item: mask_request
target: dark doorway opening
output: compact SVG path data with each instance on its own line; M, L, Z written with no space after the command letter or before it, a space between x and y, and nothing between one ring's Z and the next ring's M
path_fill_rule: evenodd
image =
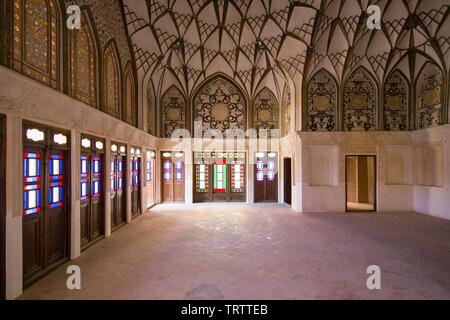
M284 202L287 204L292 205L292 162L291 158L284 158Z
M346 156L346 211L349 212L361 211L366 212L372 212L376 211L376 156Z

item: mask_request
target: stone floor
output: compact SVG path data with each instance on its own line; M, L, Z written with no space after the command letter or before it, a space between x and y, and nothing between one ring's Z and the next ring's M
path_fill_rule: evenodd
M282 205L203 204L194 206L174 205L157 206L150 214L145 214L88 250L79 258L58 269L25 291L21 299L315 299L450 299L450 221L413 213L372 214L297 214ZM66 287L66 267L72 264L80 266L82 274L82 290L70 292ZM365 270L371 265L378 265L381 269L381 290L368 290L366 286L368 275Z

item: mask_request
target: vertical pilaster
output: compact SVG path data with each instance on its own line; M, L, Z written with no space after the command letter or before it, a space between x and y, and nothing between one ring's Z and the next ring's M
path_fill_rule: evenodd
M126 159L126 177L125 182L126 180L126 186L124 186L124 188L126 192L126 211L127 223L131 223L132 221L132 217L131 196L131 178L132 180L131 174L132 170L131 157L131 149L130 145L127 145L126 148L127 152Z
M13 115L8 115L6 122L7 141L6 164L7 169L6 174L6 244L6 299L13 299L22 294L23 290L23 245L22 230L23 208L22 194L23 192L23 162L22 155L23 151L22 130L22 123L21 119Z
M80 243L81 239L80 228L81 230L80 213L80 173L81 141L81 133L77 130L71 130L71 144L70 148L71 152L71 174L70 172L71 180L71 208L70 219L71 223L70 246L70 256L72 260L80 256L81 252Z
M104 201L105 201L104 205L105 211L104 215L105 219L105 237L110 237L112 232L111 231L111 191L110 193L111 185L111 139L107 138L105 140L105 166L104 187L103 185L104 191Z

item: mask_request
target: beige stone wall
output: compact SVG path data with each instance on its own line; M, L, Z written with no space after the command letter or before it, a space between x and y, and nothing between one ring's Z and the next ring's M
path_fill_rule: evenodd
M450 125L418 131L412 133L412 141L414 149L414 209L419 212L445 218L450 220Z
M376 201L378 211L413 211L413 188L409 164L411 160L411 133L405 132L356 132L312 133L302 132L298 134L302 143L302 153L303 157L302 166L303 173L302 178L302 192L303 212L345 212L345 159L347 155L375 155L377 159L377 197Z

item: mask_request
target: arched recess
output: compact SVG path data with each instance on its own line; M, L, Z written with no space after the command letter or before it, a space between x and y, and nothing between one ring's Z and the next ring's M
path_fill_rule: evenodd
M114 41L111 41L106 47L104 52L103 65L103 107L105 112L116 118L121 119L120 96L121 81L120 76L120 68L118 56L116 47Z
M97 91L98 83L98 47L95 35L95 28L92 20L86 9L83 9L81 16L81 29L76 29L69 31L70 39L69 43L70 47L70 95L75 98L85 103L94 107L98 107L98 89Z
M53 0L13 0L12 21L13 25L12 58L12 68L19 72L51 87L56 89L60 89L60 54L61 50L60 31L61 26L60 13L57 1Z
M161 101L161 136L164 138L171 138L173 132L177 129L184 129L186 126L186 102L185 98L180 90L175 86L171 86L163 95Z
M148 82L147 91L147 125L148 131L151 135L155 136L157 135L156 122L157 122L156 103L155 89L154 88L152 79L150 78Z
M369 131L376 130L377 106L378 102L377 93L378 91L376 82L370 73L363 67L358 67L348 78L344 85L343 92L343 117L344 122L343 129L349 131Z
M281 134L282 136L286 136L290 134L292 127L292 99L291 90L289 84L290 83L286 83L284 90L283 96L282 109L282 119L281 117L282 125Z
M202 123L202 131L213 130L217 130L223 134L228 130L247 130L247 121L246 117L247 111L247 101L243 92L235 82L222 74L216 74L203 82L203 83L195 93L192 100L193 118L193 122L197 121Z
M385 131L408 131L410 101L410 86L407 79L400 70L396 69L390 73L385 82L383 93L383 127Z
M424 129L437 126L443 124L443 101L445 101L444 92L444 78L440 68L430 62L426 62L422 69L417 80L416 87L416 123L417 129Z
M338 86L334 77L325 69L321 69L311 77L307 85L307 111L308 131L334 131L338 130L337 118L338 119L337 113L338 99Z
M138 125L137 124L137 107L136 109L135 80L133 70L130 62L128 62L125 69L124 78L124 108L122 117L124 121L134 126Z
M271 130L279 129L278 103L276 98L272 91L265 86L257 95L254 100L254 128L260 138L272 137Z

